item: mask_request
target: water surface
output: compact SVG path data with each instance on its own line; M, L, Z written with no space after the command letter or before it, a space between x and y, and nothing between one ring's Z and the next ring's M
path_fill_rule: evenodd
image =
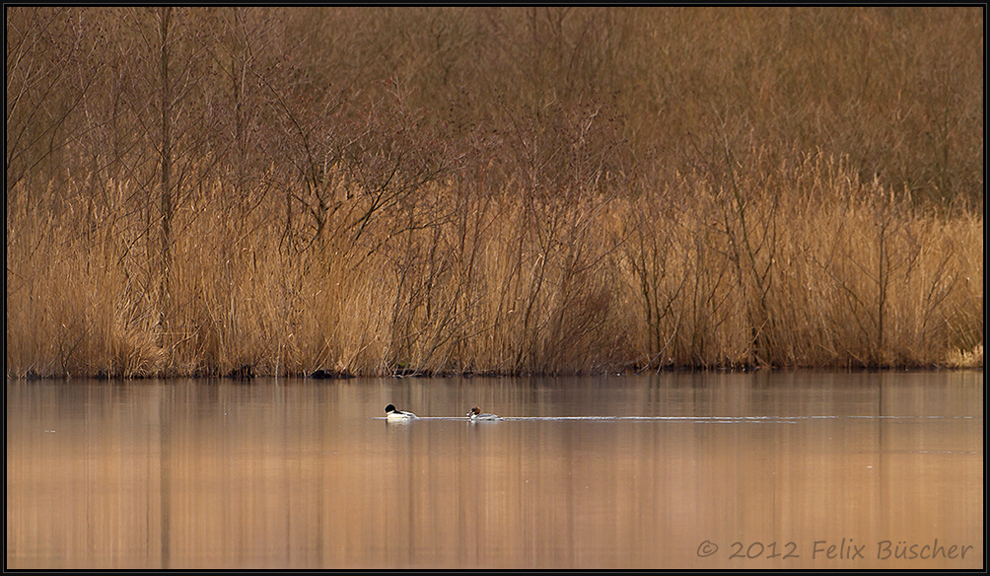
M298 380L257 380L247 383L224 380L7 382L7 568L751 568L982 568L984 521L983 372L869 373L801 373L669 374L635 377ZM385 422L383 407L390 402L423 418L399 425ZM463 417L474 403L504 420L471 424Z

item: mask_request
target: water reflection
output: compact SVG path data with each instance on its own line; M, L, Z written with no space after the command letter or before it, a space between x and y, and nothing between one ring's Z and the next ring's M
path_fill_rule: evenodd
M968 568L983 567L983 373L953 373L791 374L681 374L631 378L521 379L383 379L337 382L266 380L245 384L223 381L7 383L7 567L12 568ZM390 402L421 417L398 425L385 420L382 407ZM501 421L470 423L463 413L476 404L503 416Z

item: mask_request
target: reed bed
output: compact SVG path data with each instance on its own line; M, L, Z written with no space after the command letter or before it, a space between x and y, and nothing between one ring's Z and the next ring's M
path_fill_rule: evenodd
M87 207L68 202L57 218L38 218L14 204L8 227L7 357L9 374L48 376L242 375L516 373L567 373L709 367L921 367L959 364L982 345L983 221L976 215L943 216L914 209L873 182L862 182L840 162L812 158L759 175L757 165L736 176L742 196L714 187L706 176L676 174L633 195L591 195L578 201L538 203L510 195L466 193L451 182L427 186L408 207L397 206L354 236L368 199L355 195L305 251L289 247L279 223L263 205L233 218L209 199L222 194L223 182L215 182L175 218L174 258L163 299L160 280L140 252L141 223L113 211L82 217ZM122 199L133 192L124 181L111 187ZM982 366L981 354L966 363Z
M983 10L966 8L826 9L428 8L19 8L7 11L6 352L8 377L501 374L635 372L686 368L774 368L983 367Z

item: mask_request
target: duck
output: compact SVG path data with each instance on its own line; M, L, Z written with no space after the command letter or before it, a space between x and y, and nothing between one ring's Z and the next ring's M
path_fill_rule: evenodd
M414 413L398 410L393 404L389 403L385 408L386 418L389 421L405 420L417 418L417 417Z
M471 421L484 420L499 420L501 419L498 415L489 413L481 413L479 406L474 406L471 410L467 415Z

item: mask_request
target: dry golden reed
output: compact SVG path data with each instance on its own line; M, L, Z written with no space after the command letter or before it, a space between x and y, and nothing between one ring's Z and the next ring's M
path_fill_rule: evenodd
M678 174L637 195L589 197L569 204L463 194L451 183L426 187L419 207L396 207L372 222L355 242L354 225L366 210L366 198L353 197L308 249L295 253L264 206L235 217L195 201L177 215L167 298L158 300L159 279L139 254L137 226L110 211L82 226L81 207L70 201L50 219L31 218L22 206L13 204L8 222L7 360L9 374L123 376L220 374L301 375L319 371L350 374L425 373L542 373L615 371L685 367L832 367L973 365L982 344L983 218L964 214L948 218L898 202L875 183L861 183L842 163L810 158L798 165L778 167L771 181L743 171L735 177L746 198L741 203L703 176ZM223 182L215 182L203 199L222 193ZM121 196L129 194L127 182L113 184ZM743 215L749 239L742 238Z
M373 8L15 7L7 11L6 154L6 353L8 376L358 375L484 373L584 373L718 367L981 367L983 342L984 12L979 7L685 8Z

